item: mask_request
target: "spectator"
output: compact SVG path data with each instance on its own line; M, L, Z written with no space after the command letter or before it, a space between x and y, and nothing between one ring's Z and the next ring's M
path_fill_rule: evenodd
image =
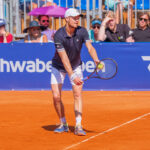
M100 41L113 42L133 42L133 39L131 33L132 35L132 32L128 26L127 24L117 24L116 21L114 13L110 11L107 15L105 19L103 21L101 25L101 27L99 33L99 39Z
M5 28L6 22L4 19L0 19L0 43L9 43L13 41L13 37L11 33L7 32Z
M98 35L101 23L101 19L94 18L91 22L91 24L92 30L89 30L88 34L89 32L89 37L92 42L99 42L98 37Z
M123 9L127 9L129 5L129 9L130 23L132 19L133 7L133 2L134 4L135 0L105 0L105 7L106 5L109 9L110 10L117 12L116 13L116 20L117 24L119 24L121 19L121 11L123 11Z
M25 41L23 42L30 43L43 43L48 42L47 36L41 33L41 32L43 28L43 26L40 26L38 22L37 21L34 21L30 22L30 24L28 28L24 29L24 31L22 32L27 33L28 31L28 35L25 37Z
M49 16L44 15L40 15L38 18L39 22L40 25L44 27L44 29L42 33L46 35L47 35L47 37L49 42L53 42L54 38L53 40L54 36L54 35L56 31L57 30L51 30L49 27Z
M136 43L137 42L150 42L150 29L149 25L150 17L148 13L140 13L138 17L138 21L137 28L133 30L133 37Z

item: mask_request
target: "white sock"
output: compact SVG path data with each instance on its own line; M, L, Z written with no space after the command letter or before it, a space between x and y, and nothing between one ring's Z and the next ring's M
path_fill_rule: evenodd
M76 119L76 126L82 125L81 124L82 117L81 116L77 116Z
M63 124L66 124L66 118L64 117L62 118L60 118L60 122Z

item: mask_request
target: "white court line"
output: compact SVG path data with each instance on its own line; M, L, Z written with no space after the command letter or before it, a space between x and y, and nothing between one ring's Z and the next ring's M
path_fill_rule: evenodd
M145 117L149 115L150 115L150 113L146 113L148 114L145 114L136 118L126 122L122 124L109 129L99 133L86 139L82 141L72 145L65 148L64 150L67 150L77 146L88 141L97 137L104 134L116 129L120 128L121 127L131 123L135 121L140 120L140 119Z

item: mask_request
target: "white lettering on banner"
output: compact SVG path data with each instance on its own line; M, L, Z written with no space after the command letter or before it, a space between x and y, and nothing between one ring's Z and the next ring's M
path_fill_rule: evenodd
M28 72L32 72L30 73L36 72L35 67L35 62L33 61L27 61L27 65L26 70Z
M150 56L141 56L144 62L145 61L150 61ZM147 68L148 68L148 69L150 73L150 63Z
M37 59L34 60L36 61L30 60L26 61L22 60L24 61L17 61L19 60L15 61L9 60L10 61L5 60L2 58L0 58L0 72L23 72L25 71L31 73L37 72L40 73L47 71L47 72L51 72L52 66L52 61L45 62L37 58ZM88 62L83 62L82 65L82 70L85 71L85 70L90 73L94 71L95 65L93 61L86 61Z
M0 72L18 72L16 71L20 72L24 72L25 70L30 73L37 72L41 73L45 71L51 72L51 67L52 61L48 61L46 64L45 62L38 59L37 59L34 61L29 61L31 60L27 61L7 61L1 58L0 61Z
M19 61L16 61L15 64L11 61L10 62L10 67L12 68L13 72L16 72L18 67L19 72L23 72L25 66L25 62L23 60L22 65L21 65Z
M82 70L84 71L85 70L90 73L94 71L95 65L93 61L87 61L86 63L82 62Z

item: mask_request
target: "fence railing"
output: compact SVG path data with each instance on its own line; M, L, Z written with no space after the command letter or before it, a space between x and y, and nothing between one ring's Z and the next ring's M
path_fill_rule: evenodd
M57 4L58 6L67 7L71 7L79 9L79 10L83 15L84 13L84 17L80 19L80 25L85 26L89 31L90 27L90 22L92 18L98 17L102 19L104 18L106 12L110 10L111 9L109 6L109 1L114 1L112 0L107 0L105 3L104 0L0 0L0 16L1 18L5 18L7 22L7 26L6 27L8 31L12 33L17 38L25 37L24 36L23 32L22 34L23 29L27 27L30 21L37 18L32 16L28 16L28 13L36 7L41 7L43 3L43 6L47 6L49 2ZM120 23L124 23L128 24L131 28L135 27L137 23L137 16L138 12L144 11L148 11L149 13L150 7L150 0L135 0L134 4L132 8L132 12L129 11L131 11L129 2L132 0L128 0L127 8L125 9L124 10L121 6L121 12ZM64 25L64 19L58 18L51 18L51 21L50 28L54 29L58 29L60 27ZM114 8L118 5L114 5L114 7L113 11L116 12L116 8Z

